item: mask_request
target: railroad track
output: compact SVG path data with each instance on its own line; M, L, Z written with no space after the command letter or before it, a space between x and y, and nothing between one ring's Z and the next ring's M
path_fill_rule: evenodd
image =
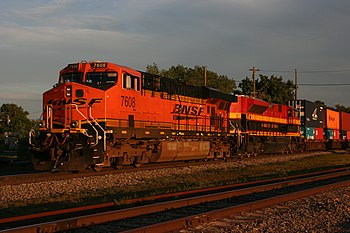
M98 205L25 216L21 216L16 218L0 219L0 232L49 232L64 231L81 227L85 227L115 221L107 224L114 226L113 231L146 232L160 232L176 230L197 225L216 218L222 218L237 213L253 210L286 201L310 195L333 188L347 186L349 185L350 171L348 168L344 168L308 174L239 184L184 192L164 195L128 201L123 204L131 204L135 206L122 209L116 209L115 203L106 203ZM146 224L153 223L145 227ZM91 228L91 233L95 230Z
M27 173L23 173L8 175L0 175L0 185L14 185L18 184L40 182L47 181L62 180L76 178L94 176L99 176L103 175L130 172L159 169L166 168L171 168L178 167L178 168L191 166L224 163L228 161L233 162L237 161L248 160L252 161L256 159L270 158L275 156L279 157L282 155L262 155L252 158L242 158L244 159L236 158L230 158L226 161L222 160L210 161L197 161L183 162L167 163L149 164L145 164L139 168L135 168L131 166L125 166L122 170L117 170L110 168L105 168L102 172L97 172L87 169L80 173L71 173L61 172L57 173L47 172L35 172L31 171ZM317 153L313 152L312 154L323 154L326 152L319 152Z

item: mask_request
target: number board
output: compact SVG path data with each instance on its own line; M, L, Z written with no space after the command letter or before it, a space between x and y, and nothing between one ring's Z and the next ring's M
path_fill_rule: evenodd
M79 66L79 64L77 63L73 64L68 64L67 68L73 70L78 70Z
M105 62L93 62L95 63L91 63L91 68L107 68L107 63Z

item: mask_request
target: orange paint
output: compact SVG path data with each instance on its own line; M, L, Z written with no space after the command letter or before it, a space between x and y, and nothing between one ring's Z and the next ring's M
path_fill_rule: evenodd
M339 112L334 111L329 109L326 109L325 114L326 114L324 118L326 122L325 123L326 128L331 129L340 129L340 123L339 119L340 115Z

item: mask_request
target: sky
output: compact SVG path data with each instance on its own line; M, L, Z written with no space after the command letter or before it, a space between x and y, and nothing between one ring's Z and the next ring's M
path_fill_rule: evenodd
M349 28L350 16L350 1L345 0L191 0L63 0L15 0L11 1L0 1L0 105L4 103L15 103L30 113L29 117L33 119L40 117L42 106L42 93L50 88L58 81L58 72L68 64L83 60L88 61L97 60L108 61L144 71L147 65L155 63L161 68L166 69L173 65L181 64L187 67L198 65L238 81L253 74L248 70L254 66L260 70L256 74L282 76L285 80L289 79L294 80L294 70L297 69L299 87L298 94L299 99L321 100L330 106L338 104L350 107L349 96L350 85L318 85L322 84L350 84L350 32Z

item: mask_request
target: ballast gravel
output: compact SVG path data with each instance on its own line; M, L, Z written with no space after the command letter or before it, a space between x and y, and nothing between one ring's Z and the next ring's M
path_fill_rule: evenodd
M235 232L240 233L255 233L262 232L266 233L285 232L309 232L313 233L326 232L333 233L350 232L350 187L349 187L322 193L309 197L293 201L248 213L243 213L238 216L232 216L227 218L214 221L192 228L181 231L183 233L198 232L209 233Z
M249 213L243 213L239 216L233 216L223 219L210 222L193 228L187 229L182 231L183 233L194 232L303 232L350 232L350 187L323 193L310 197L263 209ZM241 167L271 163L276 162L284 162L319 155L319 154L310 154L275 156L259 158L248 160L235 161L224 163L199 165L177 168L169 168L129 173L124 173L69 179L70 180L50 181L13 185L8 185L0 186L0 208L6 208L21 203L35 202L39 200L39 203L48 203L57 201L61 196L78 195L88 195L102 190L111 189L116 187L121 188L141 184L149 179L170 176L195 173L201 171L211 169L220 169L224 170L234 167Z
M128 186L134 186L144 182L148 179L153 179L172 175L193 174L204 170L213 169L219 169L223 170L232 168L233 167L243 167L253 165L257 165L278 162L284 162L312 156L319 155L320 154L307 154L293 155L275 156L251 159L214 164L196 165L178 168L168 168L144 171L139 171L131 173L107 174L109 175L94 176L78 178L74 178L66 180L50 181L12 185L8 185L0 186L0 208L8 207L17 202L26 203L30 201L42 203L48 203L58 201L65 196L79 195L83 197L93 193L100 192L103 194L104 190L109 190L113 188L122 188Z

